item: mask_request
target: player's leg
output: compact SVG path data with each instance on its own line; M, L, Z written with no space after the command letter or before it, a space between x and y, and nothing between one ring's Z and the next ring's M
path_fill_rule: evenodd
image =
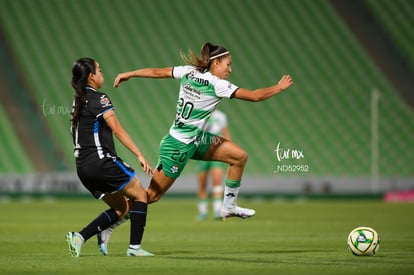
M210 173L212 181L212 190L213 210L215 218L220 218L220 210L222 205L223 189L223 185L224 171L222 167L223 163L219 163L215 162L213 167L210 169Z
M255 215L255 211L252 209L242 208L237 205L237 200L243 173L248 157L247 153L241 148L239 146L228 140L217 136L214 142L211 143L203 158L205 160L212 160L225 162L229 164L229 167L226 175L223 202L221 210L221 215L224 219L228 217L235 216L246 218Z
M199 161L199 171L197 177L198 185L197 198L198 220L204 220L207 218L208 214L208 195L207 188L209 165L210 162Z
M108 251L107 248L110 237L114 229L120 225L126 222L129 218L129 206L130 202L126 197L122 195L124 199L123 201L115 199L115 198L119 197L120 193L115 193L111 195L104 197L103 200L109 205L113 205L115 204L115 209L124 209L120 215L120 216L119 220L111 225L106 229L100 232L98 232L97 237L97 243L100 251L104 256L108 255ZM116 204L117 204L121 203L120 204L122 205L116 206Z
M149 185L146 190L148 198L148 203L150 204L159 201L160 199L165 193L172 185L175 181L176 180L165 175L165 172L161 169L156 169L154 172Z
M108 193L102 198L105 203L107 203L111 208L103 212L79 232L71 232L67 233L66 238L68 242L70 250L72 256L78 257L80 254L81 248L85 242L93 236L106 229L112 224L118 221L120 216L123 217L128 211L128 204L124 196L118 193L110 194Z
M148 198L148 204L153 203L158 201L172 185L180 175L195 150L195 146L191 144L189 145L183 143L175 139L171 135L167 134L160 142L159 153L159 159L155 170L153 174L149 185L146 190Z
M128 213L129 211L129 206L128 201L126 197L119 193L113 193L111 194L106 194L102 199L107 205L111 207L111 209L114 209L120 219L124 218Z
M94 235L107 228L114 223L118 221L120 217L124 217L128 212L129 208L128 203L125 197L118 193L108 193L101 199L111 208L101 213L95 220L94 220L83 229L79 233L84 237L85 241Z
M145 190L136 176L119 192L130 199L130 203L129 213L130 223L130 242L129 247L127 251L127 256L153 256L153 254L146 251L141 248L141 244L143 236L146 223L147 213L147 195Z

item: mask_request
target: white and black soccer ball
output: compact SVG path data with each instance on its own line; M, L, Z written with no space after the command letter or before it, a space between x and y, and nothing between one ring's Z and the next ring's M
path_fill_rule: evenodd
M377 232L373 228L369 227L358 227L353 229L348 236L347 242L348 248L354 255L359 256L372 256L376 254L379 248L380 239Z

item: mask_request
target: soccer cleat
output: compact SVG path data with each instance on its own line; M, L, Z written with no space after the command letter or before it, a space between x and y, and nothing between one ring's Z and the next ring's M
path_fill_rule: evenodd
M137 249L128 248L127 252L127 256L153 256L155 255L151 253L146 251L145 250L141 248Z
M68 232L65 237L66 237L67 243L68 241L70 255L74 257L79 257L81 249L84 243L84 239L81 234L80 234L77 232Z
M254 216L256 212L252 209L244 208L236 206L230 209L225 208L221 208L220 213L223 220L226 220L227 218L234 217L239 217L244 219L247 218Z
M105 229L107 230L102 231L97 234L97 239L100 252L105 256L108 255L107 246L109 241L110 235L111 237L112 229L110 228Z

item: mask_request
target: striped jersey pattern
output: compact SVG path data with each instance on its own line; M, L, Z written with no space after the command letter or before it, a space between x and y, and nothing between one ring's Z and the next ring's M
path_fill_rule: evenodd
M209 72L201 73L191 66L177 66L173 68L173 79L180 79L180 87L179 96L176 109L176 118L169 131L170 135L182 142L188 144L196 140L197 136L204 128L211 114L216 108L222 98L231 98L238 87L230 82L219 78L213 75Z

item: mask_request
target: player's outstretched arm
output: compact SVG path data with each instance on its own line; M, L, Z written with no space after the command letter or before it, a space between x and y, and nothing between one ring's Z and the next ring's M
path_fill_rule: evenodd
M277 84L270 87L264 88L260 88L252 91L252 90L247 89L243 88L239 88L236 92L234 97L243 100L256 102L265 100L284 90L288 88L293 84L293 80L291 76L289 75L282 76L282 77Z
M154 173L152 168L142 153L137 146L123 127L115 114L114 110L111 110L104 113L103 117L108 125L111 129L113 133L121 143L133 153L135 154L138 159L143 170L146 174L150 176Z
M132 77L154 78L171 78L172 76L172 67L167 67L163 68L144 68L132 71L122 73L118 74L115 80L113 85L114 87L118 87L120 83L128 80Z

